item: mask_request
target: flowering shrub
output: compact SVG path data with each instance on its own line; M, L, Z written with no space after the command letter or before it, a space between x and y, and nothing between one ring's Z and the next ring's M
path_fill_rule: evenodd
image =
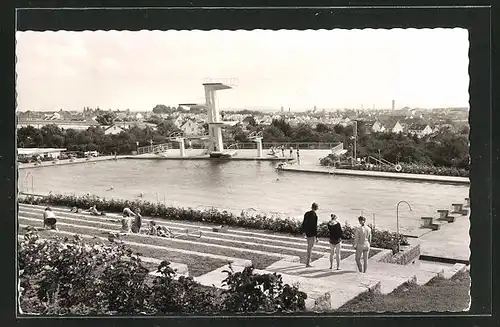
M142 214L146 216L159 217L172 220L180 220L193 222L214 223L212 224L249 228L258 229L291 234L298 235L302 234L301 221L288 217L285 218L260 214L254 216L243 212L237 215L227 211L220 211L214 208L202 210L195 210L191 208L186 208L168 207L160 203L153 203L146 201L115 200L115 199L106 200L91 196L78 197L69 195L57 195L51 194L44 198L38 197L28 196L21 200L25 203L38 204L48 204L84 208L88 208L96 203L98 210L109 212L121 212L124 207L133 207L140 208ZM397 234L393 232L384 232L385 237L376 237L376 234L382 232L374 229L372 246L382 248L393 249L393 244L397 244ZM343 227L343 239L347 240L351 240L354 236L355 227L351 226L346 222ZM328 237L329 234L326 221L318 225L318 237ZM406 238L401 236L402 244L407 244ZM388 239L392 240L390 243Z
M450 176L469 177L469 170L463 168L449 167L439 167L427 165L417 164L400 163L402 168L400 172L404 173L419 174L435 175L444 176ZM340 169L360 170L373 171L392 172L396 172L395 168L384 165L380 166L375 165L371 167L367 165L363 164L354 166L348 165L338 165L336 160L331 153L328 156L320 159L320 164L324 166L334 166Z
M275 274L253 275L253 268L246 268L243 273L228 272L228 276L224 281L230 288L225 291L205 287L194 281L192 277L179 276L176 280L176 274L167 261L162 261L157 270L159 275L153 278L148 276L149 270L143 266L140 257L122 244L111 243L107 244L94 240L85 243L77 234L71 240L67 238L41 239L33 228L28 228L23 240L19 242L18 262L19 266L20 302L21 312L30 314L118 314L125 315L140 314L195 313L274 311L294 311L303 310L306 294L299 291L297 287L282 284L281 276Z
M245 267L243 271L234 273L232 267L229 271L225 271L228 275L223 284L229 288L221 293L225 296L222 305L223 311L234 312L253 312L262 311L266 312L287 311L296 311L305 309L305 300L308 296L299 290L297 286L283 285L282 277L276 273L262 275L253 273L253 267Z

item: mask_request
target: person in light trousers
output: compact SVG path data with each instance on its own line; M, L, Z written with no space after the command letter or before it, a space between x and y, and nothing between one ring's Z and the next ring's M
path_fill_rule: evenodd
M354 244L354 248L356 251L355 255L355 259L359 272L366 273L368 260L368 256L370 249L371 242L372 236L371 228L365 225L367 219L361 215L358 219L360 225L357 229L355 235ZM361 256L363 256L363 266L361 263Z

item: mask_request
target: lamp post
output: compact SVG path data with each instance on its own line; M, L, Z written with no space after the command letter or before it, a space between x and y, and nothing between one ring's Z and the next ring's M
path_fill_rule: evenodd
M357 154L356 150L357 146L357 120L354 120L354 152L354 160L357 165Z
M407 201L401 200L403 201L399 201L397 205L397 238L398 236L397 243L397 251L399 254L400 248L400 241L399 224L399 205L402 203L406 203L411 211L412 211L412 209L410 205Z

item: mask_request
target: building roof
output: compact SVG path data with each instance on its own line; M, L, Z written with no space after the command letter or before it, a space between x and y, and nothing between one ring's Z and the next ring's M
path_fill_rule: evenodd
M18 148L17 150L18 154L23 155L32 155L48 153L53 153L58 152L65 151L68 149L64 148Z
M409 124L409 129L412 130L420 130L420 131L425 129L428 124L422 123L414 123L410 125Z

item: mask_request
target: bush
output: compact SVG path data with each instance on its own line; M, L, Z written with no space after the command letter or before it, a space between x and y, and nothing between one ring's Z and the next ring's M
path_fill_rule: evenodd
M113 243L106 244L93 240L86 244L77 234L72 238L40 239L34 228L28 228L23 240L19 242L18 261L19 265L20 303L21 312L32 314L99 314L112 315L188 313L247 312L263 311L267 312L304 310L306 294L298 290L297 286L284 285L279 274L254 274L252 266L239 273L229 271L224 283L229 286L228 290L223 291L203 286L194 281L192 277L177 276L168 261L161 262L157 270L160 274L152 279L148 277L149 270L144 267L140 258L124 245Z
M297 311L305 309L305 300L308 296L303 292L299 291L297 286L284 285L281 276L275 273L262 275L253 273L253 267L245 267L243 271L235 273L232 268L225 272L229 275L222 283L229 288L221 293L225 296L222 305L223 311L234 312L256 312Z
M178 220L207 223L222 225L265 230L296 235L302 234L301 221L288 217L270 216L259 214L253 216L243 212L237 215L227 211L220 211L216 209L195 210L191 208L166 207L164 204L145 201L112 200L106 200L93 196L87 196L79 197L68 195L57 195L51 194L46 197L38 197L28 196L19 201L32 204L40 204L44 203L54 205L84 208L88 208L95 204L98 210L109 212L121 212L125 206L131 207L140 208L143 215L147 216L158 217L171 220ZM397 241L397 234L393 232L385 232L384 237L375 237L375 234L383 232L378 230L374 230L372 246L382 248L393 249L393 243ZM355 227L351 226L346 222L343 227L343 239L350 240L354 237ZM318 229L318 237L329 237L328 229L325 222L319 224ZM402 237L402 242L406 242L406 238ZM393 239L390 243L388 238Z

